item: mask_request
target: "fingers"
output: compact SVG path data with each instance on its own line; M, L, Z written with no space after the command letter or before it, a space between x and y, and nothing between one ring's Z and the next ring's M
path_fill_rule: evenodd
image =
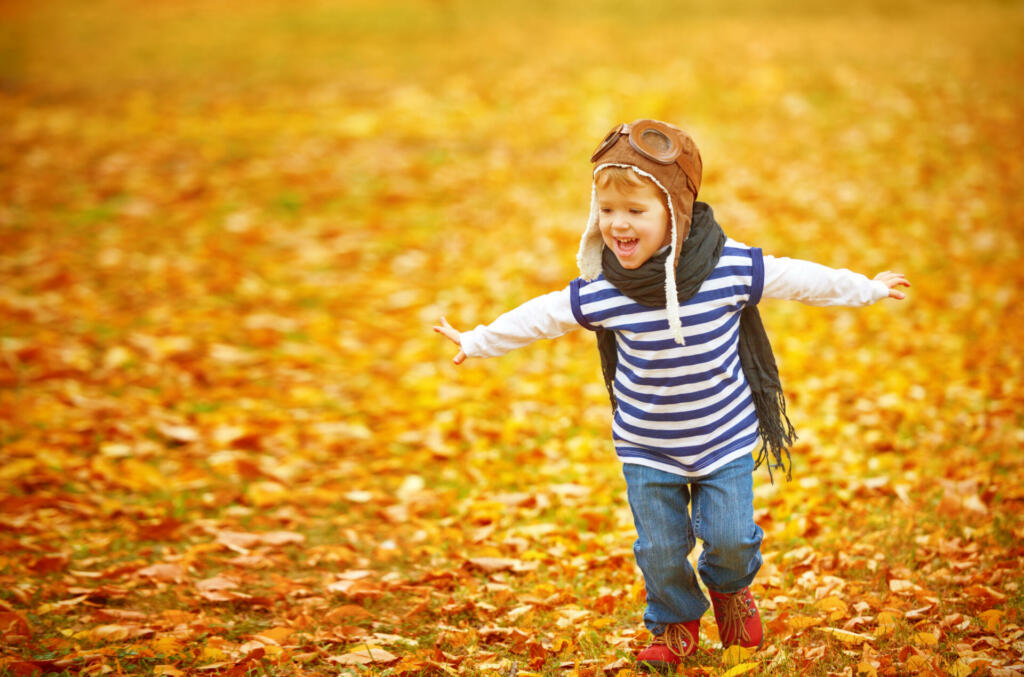
M456 344L460 346L460 349L453 359L454 365L460 365L466 360L467 356L461 348L460 332L452 327L442 315L441 320L441 325L437 325L433 327L434 331L447 337Z
M461 347L460 333L451 326L443 316L441 319L441 325L433 327L434 331L445 336Z
M891 287L896 286L911 286L904 274L890 271L884 271L876 275L875 279L883 282Z
M876 276L875 279L883 282L889 289L889 298L900 300L905 299L905 294L896 288L901 286L908 287L912 286L902 273L897 273L890 271L884 271Z

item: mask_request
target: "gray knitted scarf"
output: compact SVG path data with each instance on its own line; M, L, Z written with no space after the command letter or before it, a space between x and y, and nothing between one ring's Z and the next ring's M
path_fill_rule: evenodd
M759 423L758 431L763 443L757 459L758 466L765 461L772 481L772 469L784 469L789 480L792 468L790 449L797 436L786 414L784 395L772 349L756 305L747 305L741 313L739 332L739 351L742 369L751 389ZM678 301L683 303L695 295L704 281L716 267L726 240L725 233L715 220L710 205L695 201L689 237L683 243L676 274ZM623 268L613 253L606 247L602 254L602 265L605 278L625 295L644 306L663 307L665 302L665 263L669 250L653 256L638 268L631 270ZM596 332L603 374L614 411L618 407L612 386L618 361L614 331L598 328Z

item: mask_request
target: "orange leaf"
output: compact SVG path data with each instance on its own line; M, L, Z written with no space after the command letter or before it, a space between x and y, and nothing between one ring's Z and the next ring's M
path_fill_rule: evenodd
M1003 612L997 609L990 609L983 612L978 616L986 629L991 632L997 631L1002 624Z
M0 612L0 631L4 636L11 635L17 635L27 637L31 637L31 631L29 623L23 615L17 612Z
M184 570L180 565L172 563L161 563L147 567L136 572L138 576L164 582L181 582L185 580L186 574Z
M337 656L328 657L329 662L342 665L384 665L399 661L398 657L380 648L368 647Z

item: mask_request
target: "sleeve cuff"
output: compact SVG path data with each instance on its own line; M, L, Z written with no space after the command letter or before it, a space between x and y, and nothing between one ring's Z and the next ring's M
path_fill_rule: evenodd
M475 330L469 330L460 333L460 345L461 349L467 356L476 358L485 356L479 351L478 342L476 339Z

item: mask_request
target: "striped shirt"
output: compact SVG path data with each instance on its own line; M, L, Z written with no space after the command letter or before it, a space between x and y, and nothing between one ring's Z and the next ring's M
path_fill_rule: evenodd
M502 315L490 324L460 334L462 349L469 357L496 356L540 338L553 338L578 327L611 329L615 334L618 358L613 388L619 405L612 422L614 444L620 461L653 467L679 475L703 477L728 462L753 451L758 443L758 423L750 389L739 362L738 343L740 312L749 304L756 304L762 297L795 299L813 305L866 305L888 296L888 286L847 270L837 270L806 261L763 256L760 249L749 247L729 239L716 267L694 296L679 306L686 345L677 344L670 333L666 309L639 305L600 276L589 283L578 278L562 291L539 296Z
M749 454L758 440L758 421L750 389L741 367L738 349L740 312L748 305L758 303L763 289L764 277L762 252L728 240L717 265L693 297L680 305L680 317L685 337L685 346L673 341L665 309L639 305L600 276L589 284L577 278L570 286L572 310L579 325L592 330L601 328L615 331L618 360L613 386L618 405L612 427L616 450L621 460L643 464L684 475L703 475L744 453Z

